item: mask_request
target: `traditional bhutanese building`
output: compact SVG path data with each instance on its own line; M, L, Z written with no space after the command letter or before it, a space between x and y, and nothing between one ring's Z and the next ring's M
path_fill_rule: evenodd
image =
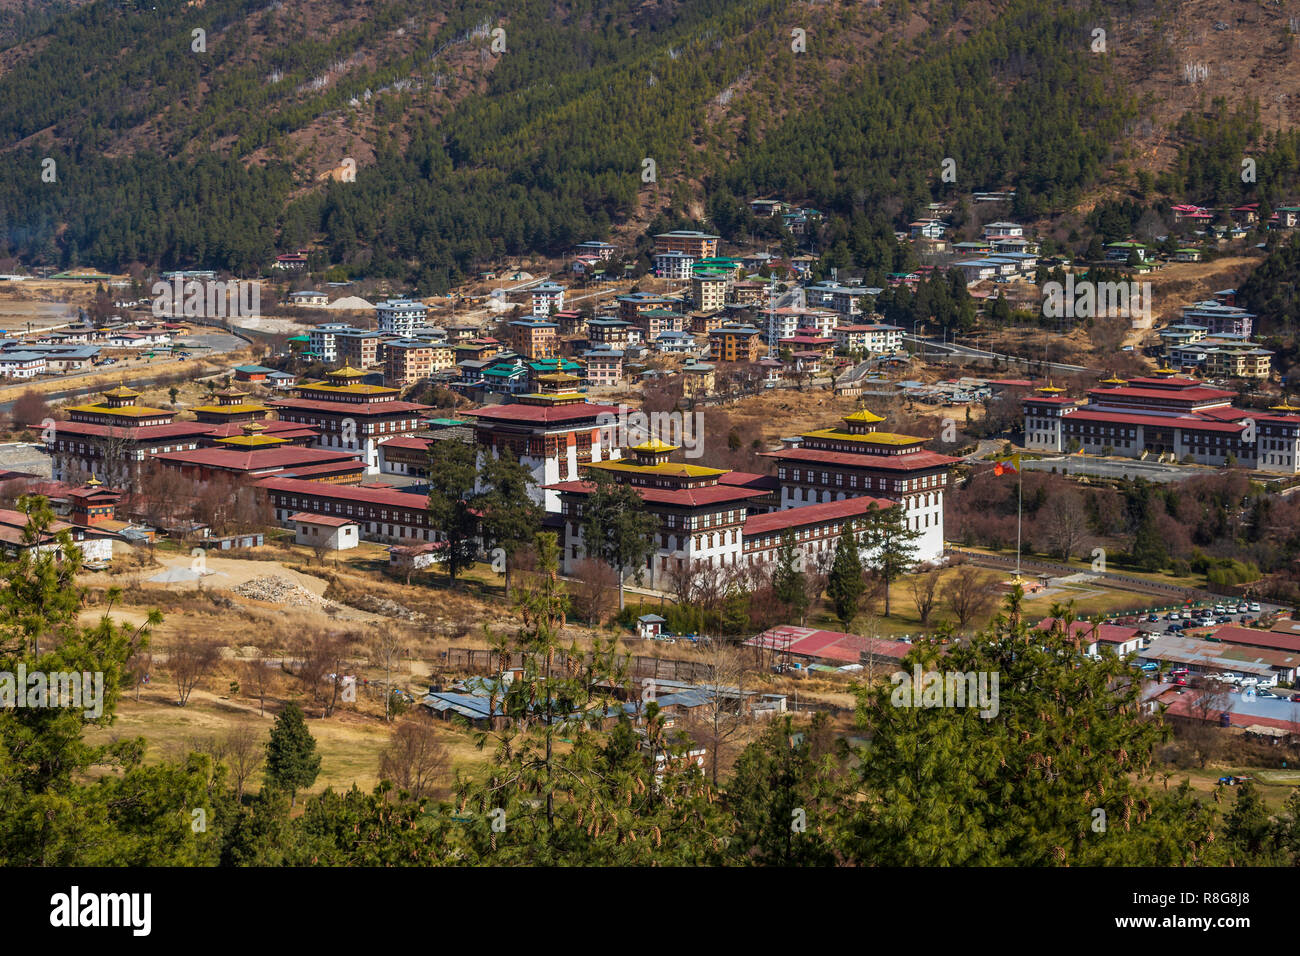
M620 450L616 447L618 406L587 402L584 394L576 390L579 377L562 371L536 375L536 392L519 395L514 403L485 406L465 414L475 420L474 439L482 454L498 455L504 450L528 467L537 483L533 493L536 500L549 512L560 512L560 498L557 492L545 489L547 485L578 478L580 467L618 456Z
M204 482L223 476L258 478L279 475L307 480L345 484L359 484L364 474L364 465L355 452L294 446L287 439L267 434L260 422L243 423L242 434L219 439L215 446L157 455L156 460L160 466L173 468L189 479Z
M943 555L943 494L949 483L951 469L958 459L925 449L926 438L881 431L876 427L885 420L863 408L843 418L843 425L809 432L786 441L786 448L764 454L777 460L777 476L781 486L781 508L788 509L866 496L886 498L903 505L911 528L921 534L916 543L918 561L938 561Z
M259 422L261 430L258 434L279 438L283 444L305 446L313 444L321 433L317 429L295 422L272 419ZM239 437L245 435L244 422L229 422L220 425L210 426L210 430L200 438L200 447L208 447L220 445L224 439Z
M124 386L104 393L103 401L68 408L69 420L54 422L46 446L51 456L52 478L57 481L73 481L98 473L118 487L132 487L137 480L142 462L159 453L185 450L197 447L201 438L213 425L199 422L174 422L172 412L137 404L139 393Z
M242 422L262 419L270 412L266 406L259 403L246 401L250 393L234 388L229 388L216 393L217 404L205 404L191 408L199 422L222 424L230 422Z
M70 505L70 514L73 525L94 526L114 522L116 517L115 509L122 497L122 493L106 487L103 482L93 475L84 486L70 490L67 495Z
M101 425L118 425L128 427L139 427L168 424L174 420L174 413L161 409L138 405L139 393L125 385L103 393L103 398L100 402L74 406L67 408L70 421Z
M587 467L602 470L621 483L632 486L659 521L656 552L647 560L645 583L652 588L668 588L673 571L698 561L709 567L740 566L743 551L742 532L748 513L748 503L767 494L765 488L729 483L727 470L669 461L677 447L654 439L632 447L632 457L593 462ZM558 494L564 527L564 573L574 573L585 554L582 532L583 507L594 486L589 480L566 480L548 486L547 491ZM745 481L758 476L744 475Z
M301 383L293 388L296 397L269 401L282 420L314 428L320 433L314 444L319 448L346 449L354 452L364 461L368 475L380 472L378 445L395 437L411 435L419 428L421 414L429 409L427 405L397 400L398 390L384 386L365 384L361 381L367 373L355 368L345 367L328 374L328 381Z
M1272 473L1300 474L1300 409L1284 403L1262 412L1232 405L1236 392L1211 386L1162 368L1155 375L1125 381L1113 377L1099 382L1086 399L1065 397L1060 389L1040 389L1023 400L1026 449L1054 453L1078 452L1132 458L1147 456L1220 467L1230 464Z

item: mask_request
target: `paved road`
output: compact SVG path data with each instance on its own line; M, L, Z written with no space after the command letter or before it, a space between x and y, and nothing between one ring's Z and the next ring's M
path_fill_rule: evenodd
M82 373L70 379L74 384L68 388L42 393L48 402L54 402L91 394L99 390L85 384L85 379L91 375L99 376L108 375L123 377L135 388L155 386L176 372L160 375L146 375L148 369L171 359L157 359L152 362L141 358L120 361L112 365L96 367L92 372ZM182 341L206 345L210 348L196 351L190 361L207 357L217 358L222 354L245 347L247 343L236 336L223 332L193 334L185 337ZM13 409L14 401L0 403L0 415L7 415ZM75 384L78 377L82 378L81 384Z
M981 359L991 361L996 358L1011 365L1022 365L1028 368L1042 368L1045 363L1047 368L1054 372L1065 373L1092 373L1096 371L1082 366L1051 362L1047 363L1037 360L979 349L954 343L947 343L927 337L921 337L905 334L901 337L904 342L917 346L922 357L949 356L958 358Z

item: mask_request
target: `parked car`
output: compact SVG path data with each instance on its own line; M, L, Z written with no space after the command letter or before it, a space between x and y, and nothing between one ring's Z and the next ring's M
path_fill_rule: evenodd
M1288 698L1290 702L1300 702L1300 693L1294 693Z
M1255 686L1260 683L1259 678L1252 675L1249 675L1240 679L1240 684L1242 687L1251 686Z
M1248 611L1252 613L1260 613L1262 609L1260 604L1256 602L1251 602L1248 606Z
M1158 614L1153 613L1148 616L1146 620L1149 622L1158 622L1160 619Z
M1248 613L1250 609L1248 604L1244 603L1239 603L1236 607L1236 613L1240 614L1244 614Z
M1168 613L1165 619L1169 621L1180 621L1182 618L1182 616L1178 611Z

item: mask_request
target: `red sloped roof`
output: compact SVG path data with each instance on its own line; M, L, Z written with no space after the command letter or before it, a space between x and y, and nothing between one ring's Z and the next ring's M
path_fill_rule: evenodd
M766 494L764 490L743 488L719 484L692 488L671 489L631 485L647 504L675 505L689 507L732 502L739 502ZM547 489L564 493L589 494L595 486L589 481L567 481L543 486Z
M789 461L845 465L901 471L911 471L950 466L960 459L929 451L923 451L894 455L855 454L800 448L789 448L760 454Z
M595 417L601 414L617 414L618 406L582 402L556 405L533 405L517 403L483 407L463 414L486 421L517 422L532 424L554 424L571 422Z
M749 517L744 524L743 534L747 537L782 531L791 528L865 515L872 506L882 509L892 508L896 502L886 499L867 497L858 497L787 509Z
M353 416L373 416L431 410L432 406L402 401L382 401L369 403L324 401L292 398L268 400L266 404L279 408L332 412Z
M208 434L213 426L209 424L194 422L181 422L133 427L117 425L99 425L80 422L58 421L55 424L56 433L102 437L119 437L139 441L187 436L196 436Z
M272 476L256 482L257 487L302 495L394 507L410 508L423 511L427 509L427 496L382 489L372 489L365 486L348 486Z
M339 527L350 524L358 524L356 520L349 518L321 515L305 512L299 512L291 516L288 520L298 522Z

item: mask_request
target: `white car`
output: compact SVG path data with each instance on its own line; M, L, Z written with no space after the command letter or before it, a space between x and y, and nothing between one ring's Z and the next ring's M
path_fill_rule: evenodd
M1235 613L1240 614L1245 614L1249 612L1249 606L1243 603L1236 606Z
M1242 687L1251 686L1255 686L1260 683L1259 678L1252 676L1247 676L1240 679L1240 684Z
M1216 679L1221 682L1235 685L1241 683L1242 679L1235 674L1225 672L1216 676Z
M1248 605L1248 613L1260 613L1262 609L1260 603L1253 602Z
M1183 618L1179 612L1172 612L1167 615L1167 620L1172 621L1179 621Z

